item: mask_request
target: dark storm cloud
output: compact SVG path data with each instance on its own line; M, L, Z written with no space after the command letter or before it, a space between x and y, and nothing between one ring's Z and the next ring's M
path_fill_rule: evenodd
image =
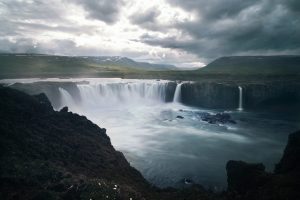
M285 5L290 9L290 10L296 12L300 12L300 1L298 0L286 0L281 3Z
M139 12L135 13L132 14L129 19L131 22L131 23L139 26L143 28L155 31L157 30L161 30L162 28L162 27L158 25L157 17L162 13L156 8L152 8L143 12Z
M119 13L121 8L124 4L123 0L76 0L70 2L75 2L83 7L87 12L89 17L93 19L99 20L109 24L115 23L119 18Z
M202 58L212 59L220 56L229 55L258 54L274 54L289 53L300 54L300 0L255 0L251 1L237 0L229 0L225 1L217 0L206 1L202 0L168 0L171 5L183 8L187 11L196 13L198 19L188 22L178 23L174 26L184 35L189 35L192 39L184 40L173 38L141 37L140 41L144 42L151 45L174 49L181 49L197 55Z

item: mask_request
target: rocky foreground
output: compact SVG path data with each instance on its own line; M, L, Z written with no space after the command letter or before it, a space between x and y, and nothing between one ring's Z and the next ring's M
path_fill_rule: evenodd
M283 199L300 199L300 132L291 134L283 156L276 168L274 173L265 173L263 164L248 164L241 161L231 161L227 162L228 184L228 190L218 194L207 191L197 184L184 189L159 189L150 185L137 170L131 167L122 153L115 150L112 145L105 129L100 128L85 117L69 112L66 107L59 112L55 111L44 94L31 96L10 88L0 87L0 199L108 199L190 199L201 199L205 200L212 199L256 199L260 200Z

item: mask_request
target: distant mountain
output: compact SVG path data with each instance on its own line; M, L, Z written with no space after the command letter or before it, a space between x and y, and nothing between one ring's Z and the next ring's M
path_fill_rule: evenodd
M29 77L72 77L76 76L97 77L121 77L125 74L148 73L152 71L173 70L177 68L171 65L155 64L141 62L137 62L131 59L125 57L113 56L112 57L106 56L91 57L91 56L86 57L82 56L58 56L54 55L32 54L8 54L0 53L0 78Z
M135 68L139 69L152 70L172 70L176 69L176 67L172 65L158 64L153 64L145 62L137 62L133 60L126 57L114 56L101 56L99 57L81 57L92 61L93 61L102 65L118 65L122 66Z
M68 63L69 62L77 62L79 65L83 63L88 63L92 65L100 67L103 66L103 67L114 66L130 68L148 70L165 70L176 69L176 67L172 65L159 64L155 64L143 62L137 62L133 60L126 57L114 56L58 56L54 55L36 54L6 54L0 53L0 61L4 60L7 62L11 62L12 65L19 60L30 60L34 59L35 60L40 59L38 61L43 60L44 63L39 64L46 65L50 65L56 62L60 62L60 63L64 62Z
M239 74L251 75L256 74L280 74L285 75L292 74L290 75L300 74L300 56L234 56L230 57L222 57L217 59L201 69L197 70L204 73L223 74L232 74L230 75Z

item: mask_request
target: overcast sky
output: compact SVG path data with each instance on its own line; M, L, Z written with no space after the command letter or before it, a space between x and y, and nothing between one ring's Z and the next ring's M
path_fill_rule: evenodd
M221 56L240 55L300 54L300 0L0 0L0 52L33 53L41 53L65 55L90 55L94 56L105 55L114 55L125 56L135 59L149 62L174 64L180 67L189 67L202 66L206 63Z

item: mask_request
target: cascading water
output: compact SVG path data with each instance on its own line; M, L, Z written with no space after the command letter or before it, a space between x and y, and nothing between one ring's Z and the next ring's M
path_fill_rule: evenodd
M57 99L56 106L57 110L63 106L68 106L70 111L85 116L94 123L107 130L107 134L115 148L123 153L133 167L137 168L150 182L162 187L173 186L181 186L182 180L189 179L204 186L221 187L226 187L226 175L224 171L224 163L233 158L253 162L266 161L267 169L271 170L274 162L278 161L281 155L279 149L283 149L287 138L283 132L288 132L297 129L289 123L280 122L280 126L274 127L274 119L270 120L263 118L263 127L261 115L256 116L254 113L232 112L233 119L246 119L236 124L211 124L201 120L201 116L207 112L215 113L215 111L186 106L176 102L182 102L181 95L182 83L177 84L174 96L174 103L165 103L166 99L173 96L169 81L119 79L85 78L83 79L33 79L11 80L12 82L35 83L44 81L44 91L53 104L53 99ZM239 99L238 109L243 110L243 88L239 86ZM60 93L51 94L57 91Z
M75 102L73 98L68 91L60 87L58 88L61 98L61 105L65 106L68 105L68 106L73 108L74 110L75 108Z
M180 103L181 101L181 88L183 83L178 83L175 90L173 101L174 102Z
M87 107L92 108L98 107L121 106L136 105L156 103L161 103L165 102L166 96L167 81L150 81L146 82L134 81L129 82L97 82L86 84L76 84L77 88L78 88L81 101L77 107L83 106L85 110ZM61 99L61 106L69 105L71 109L75 104L73 99L71 95L67 91L62 88L59 88Z
M241 111L243 110L243 88L240 86L238 86L239 92L239 103L238 110Z

